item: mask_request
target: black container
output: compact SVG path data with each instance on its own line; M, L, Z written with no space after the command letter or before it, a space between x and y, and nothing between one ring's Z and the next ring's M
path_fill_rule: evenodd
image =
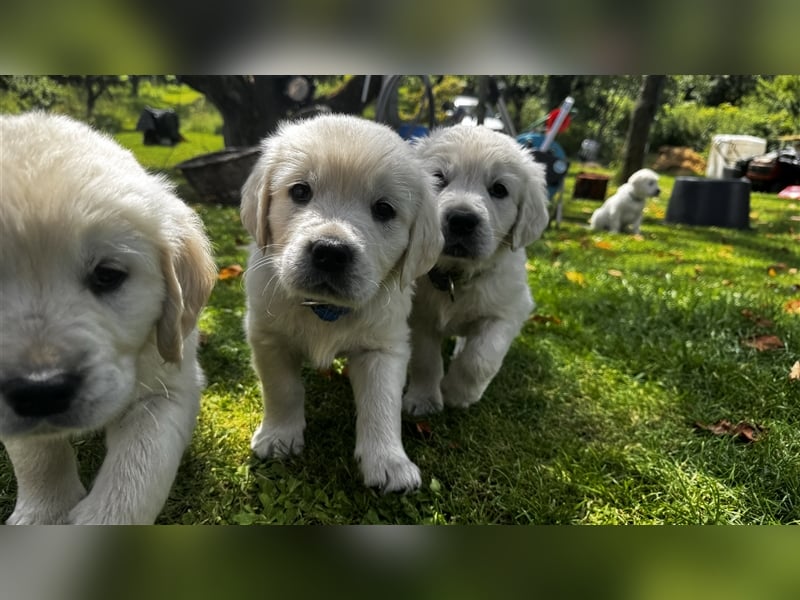
M715 226L739 229L749 229L750 195L750 182L745 179L708 179L696 177L677 177L670 197L665 219L669 223L681 223L690 225Z

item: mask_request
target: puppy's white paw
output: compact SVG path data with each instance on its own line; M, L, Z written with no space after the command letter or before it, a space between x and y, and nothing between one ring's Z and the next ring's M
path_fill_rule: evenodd
M301 453L304 447L303 427L279 427L271 426L262 421L251 439L251 449L260 459L275 458L282 458Z
M5 523L9 525L32 525L63 524L68 523L70 510L83 500L86 496L86 490L79 483L73 487L59 487L56 493L46 498L40 498L35 501L27 501L18 499L14 510Z
M455 382L451 379L446 377L442 384L442 393L443 403L449 407L466 408L476 403L481 399L482 393L481 389L476 389L475 387L464 385L459 382Z
M134 520L130 515L118 514L114 511L112 507L92 501L90 497L77 504L69 514L65 523L79 525L106 525L133 524Z
M54 525L66 523L66 513L40 510L38 511L30 510L24 509L15 509L5 522L6 525Z
M403 410L408 414L414 416L421 416L441 412L443 408L443 403L442 394L438 388L432 393L426 393L420 390L410 390L403 396Z
M421 484L421 474L419 468L404 454L377 457L375 456L355 456L360 460L365 486L378 488L382 493L395 492L400 492L404 493L418 489Z

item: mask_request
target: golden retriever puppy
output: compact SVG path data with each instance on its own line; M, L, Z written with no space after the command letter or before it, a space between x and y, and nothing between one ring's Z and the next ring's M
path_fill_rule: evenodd
M525 247L539 237L548 224L547 193L543 168L512 138L484 127L458 125L433 131L429 137L420 139L417 145L419 155L438 182L438 212L445 241L443 251L434 269L418 280L411 318L412 344L408 386L404 398L404 409L413 416L440 411L444 405L466 407L478 401L500 368L508 350L534 306L528 284ZM457 336L453 357L445 376L441 351L443 338Z
M17 116L0 116L0 393L0 436L12 463L17 482L17 501L8 524L152 524L163 507L196 421L203 376L196 358L196 320L212 289L215 269L200 218L174 194L163 179L146 173L133 156L108 137L66 117L36 112ZM80 480L70 438L89 431L104 431L107 453L88 492Z
M442 246L431 179L422 169L412 147L387 126L352 116L330 115L282 125L277 133L263 140L261 156L243 187L241 219L255 240L245 277L247 301L246 329L255 369L263 387L264 418L252 437L251 447L259 458L278 457L300 452L304 445L304 389L299 372L306 357L316 367L328 367L336 356L346 356L357 411L355 457L359 461L365 484L386 491L408 491L420 486L420 470L407 456L401 441L402 393L410 350L408 323L414 279L432 267Z
M593 213L590 219L590 230L608 230L614 233L619 233L630 227L634 234L639 234L646 199L660 195L658 174L649 169L640 169L632 174L624 184L597 209Z

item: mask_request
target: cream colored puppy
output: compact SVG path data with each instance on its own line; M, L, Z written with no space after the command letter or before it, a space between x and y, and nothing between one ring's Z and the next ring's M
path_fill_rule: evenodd
M411 147L388 127L352 116L331 115L283 125L262 143L262 154L243 188L241 218L255 242L246 273L247 314L246 327L256 372L261 380L265 412L250 447L260 458L279 457L300 452L304 445L304 389L299 373L305 357L316 367L327 367L336 356L346 356L357 409L355 454L367 485L386 491L407 491L420 486L420 470L406 455L401 440L402 392L409 354L407 322L415 278L432 267L442 246L430 176L424 173Z
M196 356L196 319L212 288L215 270L201 222L161 178L147 174L130 153L105 136L67 117L32 113L0 117L0 407L0 436L11 460L17 480L17 502L8 524L90 523L101 524L152 524L162 508L195 424L203 378ZM107 454L88 493L80 480L70 438L80 434L104 429Z
M430 136L419 141L418 152L438 181L438 211L445 242L443 251L434 269L419 279L411 317L412 345L408 387L404 397L404 409L414 415L440 411L444 405L466 407L478 401L500 368L508 350L534 306L528 284L525 247L539 237L548 224L547 193L543 168L510 137L487 128L459 125L434 131ZM444 375L441 347L443 338L459 335L448 373Z
M602 205L593 212L590 221L590 230L608 230L617 234L630 226L634 234L639 234L646 199L660 195L659 181L657 173L649 169L641 169L632 174L626 182L618 188L617 192L604 201Z

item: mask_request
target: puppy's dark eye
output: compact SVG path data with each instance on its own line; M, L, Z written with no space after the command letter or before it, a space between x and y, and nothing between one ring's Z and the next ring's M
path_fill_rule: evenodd
M450 184L443 172L438 170L433 173L437 190L441 190L445 188Z
M298 203L303 204L307 203L312 197L313 193L308 183L303 182L292 185L289 191L292 200Z
M96 295L109 294L120 288L127 278L129 274L119 267L107 264L99 263L89 275L87 284L91 292Z
M385 199L380 199L372 205L372 214L375 219L380 222L386 222L392 219L396 216L396 212L393 206Z
M496 182L491 185L488 189L489 194L494 198L499 199L505 198L508 194L508 190L501 182Z

